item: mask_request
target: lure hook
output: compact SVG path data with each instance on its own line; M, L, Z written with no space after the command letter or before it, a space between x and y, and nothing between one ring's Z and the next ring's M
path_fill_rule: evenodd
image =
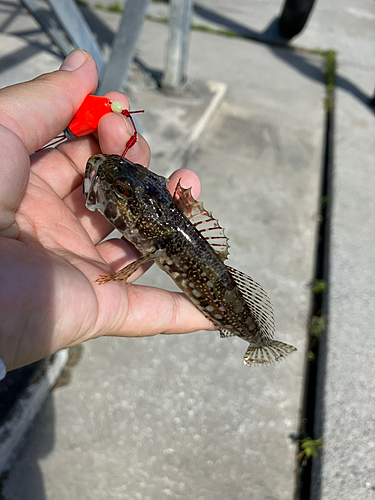
M134 121L131 115L132 114L139 113L143 113L144 111L145 110L130 111L126 109L123 109L122 114L130 119L133 129L133 134L127 142L125 148L124 153L123 151L122 157L125 157L126 154L131 147L133 147L137 140L138 135Z

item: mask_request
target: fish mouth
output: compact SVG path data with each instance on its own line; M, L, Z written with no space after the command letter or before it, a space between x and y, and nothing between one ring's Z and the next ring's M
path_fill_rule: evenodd
M89 158L86 165L85 173L85 177L83 183L83 194L85 198L86 202L86 206L90 211L94 211L97 209L102 212L104 211L106 204L106 200L102 189L99 182L100 180L98 173L99 169L105 160L106 159L105 155L99 154Z

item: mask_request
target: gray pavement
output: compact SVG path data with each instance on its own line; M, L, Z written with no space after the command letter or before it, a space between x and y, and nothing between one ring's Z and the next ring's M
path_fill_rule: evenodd
M278 337L295 345L300 350L275 368L251 370L241 365L245 344L239 339L220 339L215 332L147 339L101 339L85 344L83 358L73 371L70 384L53 391L40 412L17 461L2 484L2 496L7 500L84 498L159 499L169 498L282 500L293 498L296 481L296 445L289 436L299 431L311 282L313 271L321 167L324 142L324 85L321 59L244 40L193 31L188 76L196 80L220 82L228 85L223 104L202 136L188 166L199 173L203 184L200 199L219 219L231 240L230 264L253 276L268 290L274 304ZM355 6L332 1L318 3L307 30L292 43L310 48L336 48L339 52L339 86L336 105L336 155L334 185L333 230L329 332L324 344L328 360L321 370L317 436L325 434L321 468L314 471L314 485L321 485L321 499L374 499L374 406L372 393L374 344L370 336L374 325L373 252L374 228L369 216L373 212L374 160L373 114L363 102L372 93L374 59L369 57L374 46L369 22L373 13L369 1L363 0ZM265 34L280 6L278 2L231 2L218 2L202 1L199 6L250 30ZM147 22L138 49L138 57L150 68L162 71L166 26ZM179 151L178 142L173 143L174 152L164 151L154 121L144 116L142 126L155 154L151 168L166 176L173 168L173 153ZM152 268L139 282L173 289L173 283L160 270ZM118 16L101 11L100 18L110 30L116 26ZM132 103L142 107L142 93L133 92ZM15 15L5 28L8 34L19 20ZM30 29L20 27L17 36L30 37ZM29 71L29 58L16 72ZM49 51L42 51L47 60L45 71L49 69ZM335 15L327 27L327 11Z
M329 331L321 346L323 360L319 375L319 392L317 406L317 434L324 435L324 450L321 463L317 460L313 484L321 487L321 499L341 498L347 500L373 500L375 496L375 367L373 361L375 353L374 331L375 321L375 250L375 198L375 133L374 112L367 107L357 93L349 91L346 86L339 86L336 91L335 122L335 145L336 151L333 184L333 193L329 298ZM374 83L375 66L373 57L372 62L367 67L339 60L340 75L347 75L351 82L355 82L358 89L370 89ZM319 498L317 491L312 498Z

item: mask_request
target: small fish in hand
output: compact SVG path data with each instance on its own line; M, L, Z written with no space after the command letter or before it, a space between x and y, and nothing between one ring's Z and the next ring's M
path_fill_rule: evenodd
M99 154L90 158L87 163L83 188L87 208L93 211L96 209L137 248L141 255L137 260L114 274L100 278L96 281L101 284L111 281L125 281L145 262L152 260L173 279L176 284L205 316L211 320L223 337L236 335L250 343L243 359L246 366L272 363L295 351L295 347L274 339L275 326L273 308L268 296L261 286L248 276L224 264L228 254L228 241L218 223L191 194L191 188L183 189L179 182L172 197L166 186L167 179L152 172L140 165L133 163L121 156Z

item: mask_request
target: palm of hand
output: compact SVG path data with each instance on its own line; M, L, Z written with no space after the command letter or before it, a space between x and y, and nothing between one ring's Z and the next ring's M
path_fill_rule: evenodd
M7 263L7 273L12 286L7 298L15 313L20 307L27 313L28 323L18 325L24 332L23 339L33 337L33 342L38 344L38 357L95 336L114 333L121 330L121 325L117 325L117 320L127 316L127 293L118 293L116 285L104 289L94 282L100 273L112 271L105 259L113 264L119 253L124 262L134 259L134 249L124 242L107 242L97 245L112 229L100 214L87 212L82 193L82 153L87 157L100 151L93 140L85 139L60 146L61 151L49 150L34 155L27 190L16 213L19 235L17 240L4 239L2 247L6 253ZM29 346L27 341L17 346L17 358L27 359ZM122 312L113 316L113 310Z

